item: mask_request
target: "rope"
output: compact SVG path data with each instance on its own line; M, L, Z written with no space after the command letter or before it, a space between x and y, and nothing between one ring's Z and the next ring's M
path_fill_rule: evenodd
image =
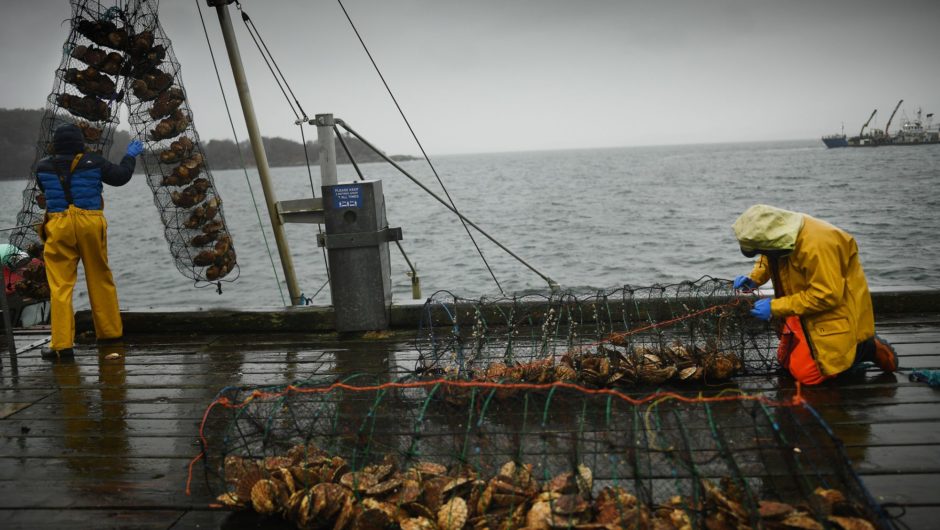
M335 136L339 141L350 162L353 166L360 180L366 180L358 164L355 160L347 144L343 138L337 126L335 124L332 126ZM399 240L395 242L398 248L411 272L413 278L417 277L417 273L416 269L410 260Z
M199 4L199 0L194 0L197 8L217 79L228 119L231 127L236 148L238 150L239 156L251 199L258 221L265 247L271 263L279 293L283 304L287 305L277 270L265 232L262 220L258 206L248 173L244 157L240 147L233 119L231 114L214 54L201 8Z
M316 197L316 193L313 181L311 166L304 131L303 129L304 123L299 123L298 125L303 146L309 183L311 188L312 197ZM326 272L327 280L325 285L331 282L329 263L325 247L321 247L321 252L324 264L324 268ZM318 234L323 234L323 227L320 223L316 223ZM314 296L315 297L323 288L321 285L321 287Z
M257 27L238 1L236 5L241 13L241 17L251 38L295 117L295 124L298 125L301 139L312 197L317 196L312 174L309 152L303 126L309 122L309 118L300 103L262 37ZM328 259L325 247L321 247L321 252L327 277L327 283L331 282ZM323 234L323 226L317 222L317 230L319 234ZM312 301L312 297L305 300ZM321 292L322 288L316 292Z
M425 159L442 189L450 204L454 212L457 213L457 208L435 167L429 157L397 100L380 70L377 64L345 7L342 0L337 0L351 26L397 109ZM458 216L466 232L470 238L476 250L491 276L499 289L500 293L505 294L498 280L471 232L464 217L458 213Z
M336 123L360 141L419 187L466 223L482 234L493 243L520 263L547 282L553 292L559 289L558 283L531 265L465 216L409 173L402 167L374 145L365 139L343 120L337 119Z
M240 3L236 2L237 9L241 12L241 17L247 28L258 49L275 78L297 119L305 122L309 119L306 114L275 60L253 22L248 15L242 8ZM293 100L293 104L284 91L285 86ZM284 87L281 87L281 83L278 79L278 75L283 82ZM269 65L267 57L271 57ZM297 111L293 108L295 104ZM275 69L277 74L273 73ZM257 35L257 40L254 36ZM272 63L274 68L272 70ZM300 115L298 116L298 109Z
M635 334L650 330L668 326L705 314L717 311L721 309L732 308L740 305L746 303L746 299L740 298L728 303L715 305L668 320L656 322L649 325L622 332L613 333L609 334L606 338L598 342L598 344L610 341L616 339L622 339Z

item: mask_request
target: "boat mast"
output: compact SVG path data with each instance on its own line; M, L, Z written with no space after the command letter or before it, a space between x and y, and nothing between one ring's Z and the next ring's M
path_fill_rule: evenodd
M292 305L300 304L301 296L282 219L278 214L277 201L271 180L267 158L249 90L228 8L234 0L207 0L208 6L216 8L227 52L229 57L253 152L259 174L269 216Z

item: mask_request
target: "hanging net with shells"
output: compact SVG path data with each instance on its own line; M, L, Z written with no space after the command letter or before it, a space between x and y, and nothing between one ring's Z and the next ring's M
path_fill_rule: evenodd
M43 247L37 231L44 219L45 203L34 174L37 161L51 153L52 135L58 126L71 122L82 128L88 151L108 156L121 102L128 107L132 132L147 145L142 162L176 267L182 274L198 283L234 280L237 274L236 256L224 218L222 204L193 124L177 62L168 39L160 26L155 3L144 0L130 3L129 8L105 7L95 0L71 0L72 14L69 34L63 47L63 56L42 119L35 159L23 195L23 205L17 217L18 229L11 233L9 242L38 259L42 258ZM31 286L30 293L48 296L48 285Z
M668 383L685 384L706 384L724 381L737 374L767 374L776 370L776 338L769 326L748 314L754 297L734 292L730 281L706 277L696 281L646 287L626 286L610 291L582 294L567 292L548 295L529 295L499 298L465 299L441 290L426 301L417 342L419 352L418 371L426 375L478 381L530 382L571 381L598 387L615 386L623 387L654 386Z
M741 395L694 399L658 394L637 400L613 390L593 390L556 383L548 393L505 385L440 380L356 387L350 385L296 386L254 392L228 389L208 408L201 429L203 479L191 484L224 507L287 519L301 528L344 530L472 530L512 528L602 530L634 528L872 528L884 526L882 511L853 472L840 444L815 411L805 404L773 403L758 397ZM447 396L455 392L468 396L458 407ZM512 400L494 398L503 391L515 393Z

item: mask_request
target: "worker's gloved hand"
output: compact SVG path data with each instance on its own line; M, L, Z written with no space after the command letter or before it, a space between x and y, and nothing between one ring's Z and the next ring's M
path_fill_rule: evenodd
M733 288L737 290L742 290L746 292L752 291L759 286L749 277L744 275L738 275L734 280L733 284Z
M763 298L756 301L750 312L751 315L759 319L766 321L770 321L771 317L771 298Z
M126 152L127 156L135 157L139 155L143 152L144 148L143 143L139 140L133 140L128 146Z

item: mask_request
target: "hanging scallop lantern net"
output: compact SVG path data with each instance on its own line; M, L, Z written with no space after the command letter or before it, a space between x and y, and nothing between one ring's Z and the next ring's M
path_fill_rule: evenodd
M10 232L9 243L29 254L33 261L24 265L20 275L24 278L14 286L21 296L46 300L50 296L42 260L44 246L37 231L44 221L45 199L35 176L35 168L40 159L52 154L53 134L60 125L77 124L83 132L87 151L107 155L111 146L114 127L118 120L118 105L123 99L119 78L124 62L121 36L127 34L117 10L104 8L98 1L72 1L71 29L63 47L62 59L54 74L53 88L47 100L41 120L34 161L26 180L21 209L16 218L16 229Z
M440 380L355 387L350 385L280 387L253 391L229 389L210 405L201 428L203 479L190 483L216 498L221 505L287 519L299 528L437 530L516 528L604 530L614 528L866 528L886 526L881 510L855 475L841 445L815 411L803 403L775 403L761 397L740 395L696 399L658 393L638 400L612 390L592 390L570 385L491 384Z
M127 49L130 65L125 81L130 117L130 125L147 148L142 159L154 200L165 228L164 232L178 271L198 283L225 281L234 281L238 268L231 235L225 222L221 198L216 187L193 121L193 114L188 104L180 70L170 42L159 21L155 4L145 1L129 16L133 23L133 34L129 40Z
M208 167L204 152L193 124L180 73L170 42L159 23L156 3L145 0L129 2L126 9L116 6L106 8L95 0L72 0L71 32L63 48L63 56L44 114L37 147L36 161L48 154L54 130L63 123L75 123L83 129L88 150L105 154L110 150L114 126L118 121L117 104L123 102L128 106L131 128L147 147L142 162L175 264L179 271L198 285L209 282L232 281L238 277L236 255L223 213L222 202ZM23 198L23 207L17 218L17 225L23 227L11 233L9 242L38 259L42 257L42 244L36 231L43 221L45 205L35 178L35 162ZM36 285L24 285L23 290L38 296L49 297L43 270L23 277L37 277Z
M465 380L538 382L573 381L594 386L654 386L667 383L688 385L718 383L740 374L768 374L777 369L776 353L777 339L769 324L755 319L749 313L755 295L742 295L734 290L730 281L706 277L699 280L670 285L632 286L590 294L560 293L493 298L465 299L444 291L433 294L425 304L417 341L419 373Z

